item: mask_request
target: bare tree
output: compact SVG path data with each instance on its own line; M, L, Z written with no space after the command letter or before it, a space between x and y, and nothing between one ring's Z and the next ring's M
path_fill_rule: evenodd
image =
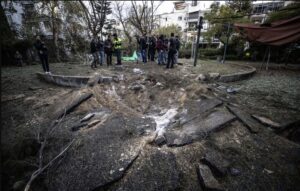
M130 45L132 44L132 37L130 33L130 28L132 28L128 25L130 24L128 20L128 11L127 13L128 8L126 7L125 6L125 1L119 2L121 1L115 1L114 4L114 12L113 14L114 16L117 20L122 25L123 31L128 40Z
M129 18L129 22L141 33L152 33L153 30L155 25L156 20L155 13L162 3L162 1L161 1L156 4L157 1L152 0L148 1L143 0L143 1L139 2L142 4L137 4L137 2L132 0L131 1L131 8Z
M58 39L58 35L61 23L60 21L59 14L60 5L59 1L49 1L44 0L42 3L41 8L42 12L46 11L50 16L50 24L52 31L53 40L54 48L55 48L54 55L57 61L60 61L59 54Z
M106 0L103 0L89 1L89 7L92 9L89 9L85 3L81 0L79 2L83 8L85 16L88 26L89 29L92 34L93 37L96 37L99 33L102 34L102 30L105 23L106 18L106 14L107 15L111 13L110 4L111 3Z

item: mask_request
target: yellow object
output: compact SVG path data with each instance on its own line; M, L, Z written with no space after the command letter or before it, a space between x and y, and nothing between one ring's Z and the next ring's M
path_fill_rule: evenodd
M246 56L249 57L250 55L249 51L248 53L247 51Z
M121 44L122 46L122 40L119 38L113 40L114 48L117 49L121 49L122 48Z

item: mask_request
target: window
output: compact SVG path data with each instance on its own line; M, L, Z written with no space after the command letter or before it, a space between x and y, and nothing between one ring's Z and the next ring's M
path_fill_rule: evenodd
M178 19L180 22L182 20L182 16L179 16Z
M191 6L197 6L197 0L193 0Z
M50 31L51 29L51 25L49 21L44 21L43 24L44 22L45 29Z
M12 21L12 16L11 15L7 15L7 20L10 25L12 24L13 20Z

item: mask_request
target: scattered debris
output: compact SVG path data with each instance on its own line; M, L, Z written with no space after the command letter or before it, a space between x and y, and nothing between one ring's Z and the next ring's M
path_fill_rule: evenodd
M227 93L231 93L234 94L238 92L241 88L236 88L230 87L226 89Z
M203 74L199 74L196 79L199 81L206 81L207 79L207 77Z
M149 118L153 118L155 120L156 124L156 132L158 136L160 136L164 134L165 129L169 124L173 118L174 118L177 113L177 109L176 108L172 108L168 110L164 115L160 116L148 116Z
M215 80L219 78L220 76L220 74L218 73L208 73L209 79L211 80Z
M81 123L89 120L96 115L93 113L89 113L89 114L85 116L85 117L80 120Z
M100 79L100 82L103 83L109 83L113 81L113 77L106 77L102 76Z
M268 174L271 174L275 172L268 169L264 168L263 171L264 172Z
M145 86L141 84L137 83L134 83L130 85L129 88L130 89L135 91L139 91L145 89Z
M138 68L134 68L133 71L135 74L144 74L144 70L143 72L142 70Z
M94 120L89 123L88 124L87 128L89 128L99 123L100 122L102 121L100 120Z

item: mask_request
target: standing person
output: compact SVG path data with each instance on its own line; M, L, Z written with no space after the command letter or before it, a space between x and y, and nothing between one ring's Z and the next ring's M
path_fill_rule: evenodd
M99 52L99 60L100 66L102 66L104 61L104 43L102 39L103 38L98 37L97 48Z
M179 63L178 62L179 51L181 44L179 38L179 37L177 34L175 38L176 49L175 60L175 64Z
M150 38L149 43L149 48L150 60L153 61L155 60L155 53L156 43L156 39L154 35L153 34Z
M142 61L145 65L147 61L147 43L146 38L147 38L145 33L144 32L143 37L139 38L138 44L139 43L141 49Z
M17 66L23 66L22 56L19 51L16 51L15 55L15 59L17 64Z
M38 52L39 57L44 71L46 74L50 74L48 60L48 49L45 44L44 41L42 41L40 36L37 36L36 41L34 45Z
M168 57L168 43L169 41L165 35L163 40L164 44L164 49L163 54L164 52L163 56L164 54L164 61L163 65L165 65L167 63Z
M113 42L112 42L110 34L109 33L108 37L104 43L104 50L106 55L107 61L107 66L113 65L112 64L112 52Z
M93 60L91 64L91 68L97 68L97 64L99 59L97 48L97 42L96 38L93 38L90 44L90 48L92 56L93 56Z
M174 36L174 33L171 33L171 38L169 40L169 47L168 56L168 60L166 68L172 68L174 67L174 63L176 51L176 44Z
M160 35L160 36L157 41L156 48L158 55L158 65L160 65L164 63L164 48L163 35Z
M114 48L117 59L117 65L122 65L121 60L121 54L122 42L120 38L119 39L116 33L114 33L113 36L114 36L113 43L113 48Z

